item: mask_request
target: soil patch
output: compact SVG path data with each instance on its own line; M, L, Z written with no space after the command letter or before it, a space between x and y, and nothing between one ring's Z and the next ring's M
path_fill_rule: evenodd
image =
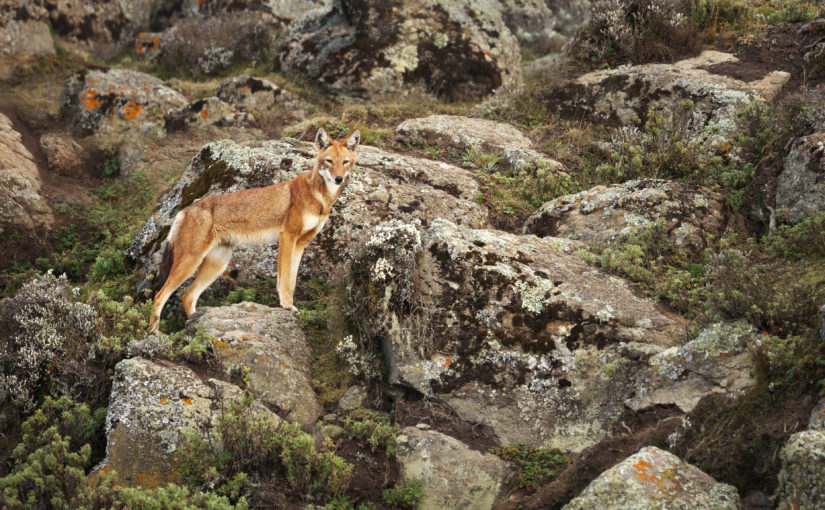
M525 509L559 509L576 496L593 480L606 470L646 446L654 446L666 449L666 438L681 426L683 414L674 406L656 406L638 413L628 410L617 420L610 436L601 442L582 451L574 460L572 464L553 481L540 489L525 502ZM509 506L505 508L516 508Z
M443 405L432 401L406 401L400 400L396 403L395 418L396 422L402 427L413 426L422 423L429 425L432 429L459 440L474 450L487 453L490 448L501 446L492 429L488 426L480 424L475 424L462 420L454 411Z
M352 480L346 494L347 498L357 507L361 503L369 504L370 509L381 510L392 508L382 504L382 493L384 489L395 486L399 479L399 470L394 458L388 457L381 451L372 452L368 445L343 437L335 440L339 443L335 453L353 466Z

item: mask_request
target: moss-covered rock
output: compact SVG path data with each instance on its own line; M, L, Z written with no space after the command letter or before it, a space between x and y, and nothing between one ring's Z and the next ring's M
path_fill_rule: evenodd
M812 509L824 507L825 503L825 440L825 433L821 430L808 430L793 435L781 451L782 468L779 474L779 486L774 499L778 510Z
M734 487L718 482L694 466L669 453L654 447L645 447L635 454L601 474L577 497L564 506L564 510L606 509L617 510L685 510L692 509L737 510L741 507L738 493Z

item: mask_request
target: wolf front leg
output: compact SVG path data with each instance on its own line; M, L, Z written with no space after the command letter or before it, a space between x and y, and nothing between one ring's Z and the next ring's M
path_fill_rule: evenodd
M282 308L298 311L293 302L293 297L294 285L291 284L292 280L293 257L296 255L296 250L297 236L285 232L281 232L279 246L278 269L278 289L280 304Z

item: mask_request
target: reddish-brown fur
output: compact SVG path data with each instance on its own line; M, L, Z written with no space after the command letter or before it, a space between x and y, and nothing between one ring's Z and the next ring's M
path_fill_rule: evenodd
M360 141L360 131L349 134L342 142L331 140L325 130L321 129L315 134L319 153L313 169L288 181L261 188L248 189L202 199L179 212L171 227L160 273L163 285L154 298L150 328L151 332L157 331L160 314L164 305L173 292L197 270L197 276L182 299L187 316L193 314L199 296L225 269L230 259L232 246L259 244L279 239L278 288L281 307L293 309L293 297L299 263L307 244L323 226L342 188L347 172L354 166L356 149ZM341 178L341 183L335 183L335 178Z

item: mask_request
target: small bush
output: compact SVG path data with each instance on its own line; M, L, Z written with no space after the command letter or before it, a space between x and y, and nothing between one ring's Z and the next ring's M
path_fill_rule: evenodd
M506 447L492 448L490 452L500 457L511 464L515 468L520 487L533 492L537 487L554 479L572 461L560 452L554 450L537 448L520 443L516 443Z
M399 424L392 424L389 417L380 413L363 409L355 409L342 419L342 425L349 435L357 440L366 442L374 452L377 448L392 457L395 453L395 438L399 430Z
M422 480L413 478L404 483L391 488L385 489L382 494L382 499L385 504L398 508L414 510L420 507L425 494Z

